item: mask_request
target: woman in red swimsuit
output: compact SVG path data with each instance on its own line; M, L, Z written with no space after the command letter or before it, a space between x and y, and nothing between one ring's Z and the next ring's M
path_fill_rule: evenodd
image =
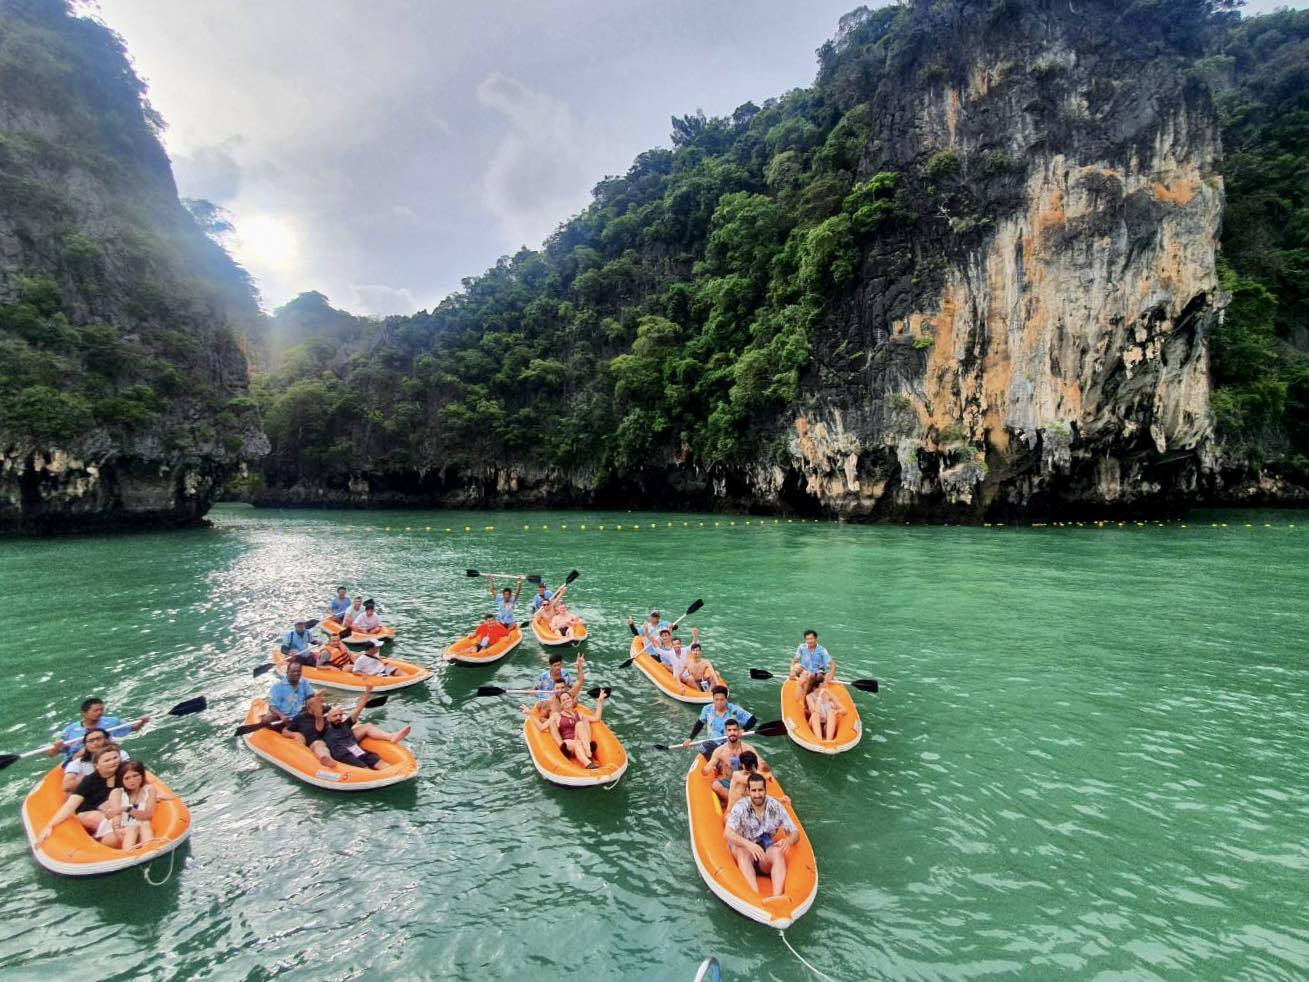
M592 747L590 723L578 710L576 700L571 691L565 690L558 695L560 707L551 717L548 724L551 732L565 756L573 756L588 769L596 769L597 765L592 758ZM602 690L596 705L596 719L601 716L606 695Z

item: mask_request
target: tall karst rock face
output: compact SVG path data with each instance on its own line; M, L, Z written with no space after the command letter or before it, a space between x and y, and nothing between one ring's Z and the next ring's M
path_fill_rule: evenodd
M268 448L248 394L246 362L233 328L249 327L260 316L247 277L203 233L179 201L154 115L119 39L99 24L74 16L60 0L0 0L0 532L191 524L199 521L227 479Z
M1211 434L1206 329L1222 304L1214 265L1223 203L1217 122L1206 90L1187 79L1187 40L1121 15L1117 2L1026 0L1006 3L917 3L888 37L889 18L851 17L827 57L826 83L863 100L871 85L873 130L860 163L860 179L892 174L882 227L864 252L855 290L825 318L815 342L815 372L791 425L789 455L807 493L841 516L974 519L1112 508L1167 507L1191 497L1204 469ZM762 469L755 480L780 491L788 477L781 466Z

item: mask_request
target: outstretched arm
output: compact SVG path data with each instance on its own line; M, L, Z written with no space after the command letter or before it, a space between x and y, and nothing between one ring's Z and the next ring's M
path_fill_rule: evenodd
M369 684L361 694L351 715L351 719L352 723L357 723L368 700L371 698L372 686Z
M517 579L516 588L514 596L515 603L520 598L523 582L523 577L519 576Z

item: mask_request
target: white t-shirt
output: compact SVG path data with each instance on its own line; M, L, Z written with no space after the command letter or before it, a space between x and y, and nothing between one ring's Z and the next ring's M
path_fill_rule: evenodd
M394 669L387 665L372 654L366 652L356 656L352 670L356 673L369 676L377 676L394 674Z
M380 618L373 612L365 611L353 620L352 625L354 629L363 633L369 633L374 631L381 626Z
M95 770L94 763L89 759L85 757L71 759L63 768L66 774L76 773L79 779L91 775ZM120 760L125 761L131 758L126 751L120 750Z

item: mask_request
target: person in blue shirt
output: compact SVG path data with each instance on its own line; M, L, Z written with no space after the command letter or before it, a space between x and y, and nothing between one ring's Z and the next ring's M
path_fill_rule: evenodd
M491 596L495 598L497 607L496 620L507 627L512 627L516 622L515 608L519 598L524 579L521 575L516 578L516 592L507 587L503 588L502 596L497 597L494 585L494 577L489 577Z
M268 699L268 710L261 719L262 723L278 721L284 724L302 712L308 699L314 695L314 691L307 681L302 678L302 667L299 662L293 661L287 665L286 677L275 682L270 689Z
M98 728L107 731L111 739L122 736L128 732L139 732L149 721L151 717L145 716L133 723L124 723L116 716L106 715L104 701L96 696L85 700L80 707L81 716L79 721L68 724L60 733L49 752L51 756L62 752L66 763L81 748L86 731Z
M725 737L725 725L728 719L735 719L746 732L751 729L757 721L756 717L741 707L728 701L728 688L719 684L711 689L713 701L702 709L700 717L694 725L689 739L684 742L683 747L688 749L696 737L703 729L708 729L709 740L705 741L702 750L708 758Z
M352 602L348 596L346 587L341 586L337 588L337 596L329 602L328 618L335 620L339 623L343 623L343 619L352 606Z
M803 687L811 675L821 674L828 680L834 679L836 672L835 663L825 648L818 644L818 636L816 631L811 629L804 632L804 642L799 645L791 665L790 677L798 679Z
M563 654L554 651L549 657L547 670L539 675L534 685L538 701L545 701L554 698L555 683L560 680L568 687L574 689L579 693L585 681L585 659L580 653L576 660L577 679L576 681L562 668Z
M543 582L538 585L538 592L532 601L532 609L534 614L539 611L544 604L550 601L554 598L554 592L547 589L546 585Z
M312 634L312 628L318 622L301 619L294 622L294 629L286 634L280 647L281 653L290 660L311 664L317 664L319 659L318 643Z

